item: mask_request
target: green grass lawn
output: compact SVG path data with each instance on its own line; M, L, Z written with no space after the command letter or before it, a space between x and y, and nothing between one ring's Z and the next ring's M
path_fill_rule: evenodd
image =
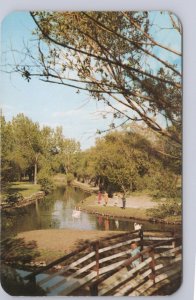
M12 182L14 183L10 183L6 188L7 189L2 190L2 194L3 198L6 197L7 194L12 193L17 193L17 192L22 194L24 198L25 197L28 197L37 192L40 191L41 188L39 184L35 184L27 182Z
M84 200L84 203L81 203L79 204L80 208L92 213L97 213L104 214L117 217L132 218L145 220L149 219L147 215L146 214L146 209L131 208L127 208L123 209L121 207L109 206L104 206L94 205L94 195L92 195Z

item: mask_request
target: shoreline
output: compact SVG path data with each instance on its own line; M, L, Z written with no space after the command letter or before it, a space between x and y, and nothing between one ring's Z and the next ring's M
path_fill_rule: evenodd
M83 183L76 180L73 180L70 185L73 187L74 187L78 188L82 190L90 193L93 194L99 191L99 188L97 187L93 187L86 183Z
M102 216L107 218L108 217L113 219L117 218L121 220L129 220L145 222L155 223L171 225L182 225L182 222L180 221L168 221L163 219L159 219L150 217L143 218L131 216L127 217L128 216L120 216L117 214L113 215L115 214L105 213L105 214L100 212L88 210L88 208L83 209L83 208L80 207L80 210L84 212L86 212L90 214Z
M0 210L3 211L9 211L11 210L20 208L25 207L35 202L35 201L43 199L45 197L45 193L43 191L39 191L35 193L34 192L31 196L27 197L24 197L24 199L18 203L14 204L15 205L7 204L1 204L0 206Z
M147 210L151 208L156 205L154 201L150 203L148 198L147 206L146 204L144 204L146 197L144 194L144 201L140 201L140 206L136 207L129 206L124 209L123 210L121 206L110 205L106 206L95 203L97 202L95 193L91 193L91 196L90 196L86 198L78 204L79 209L82 211L92 214L99 215L104 217L108 217L122 219L126 219L136 221L147 221L153 223L165 224L176 225L182 225L182 221L177 217L176 220L174 216L172 220L171 220L167 218L163 219L160 219L149 216L147 216ZM143 198L141 197L132 197L131 199L135 198L135 200L140 200ZM109 201L111 201L111 198L109 198Z

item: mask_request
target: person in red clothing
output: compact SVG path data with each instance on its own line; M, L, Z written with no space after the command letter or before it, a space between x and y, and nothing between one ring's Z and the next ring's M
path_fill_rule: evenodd
M98 204L101 204L102 196L101 192L99 190L98 195Z

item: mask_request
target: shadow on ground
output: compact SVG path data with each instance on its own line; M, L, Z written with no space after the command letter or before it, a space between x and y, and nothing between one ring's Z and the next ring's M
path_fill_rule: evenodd
M1 242L1 285L5 292L12 296L34 296L38 295L40 296L45 295L45 292L40 288L31 283L24 282L24 281L20 275L21 270L20 272L19 268L24 269L24 265L32 261L40 255L39 251L37 249L37 245L35 241L26 242L21 238L9 238Z
M40 255L39 251L37 249L37 245L36 241L25 242L23 238L8 238L1 242L1 259L4 263L8 263L13 264L22 265L30 262Z

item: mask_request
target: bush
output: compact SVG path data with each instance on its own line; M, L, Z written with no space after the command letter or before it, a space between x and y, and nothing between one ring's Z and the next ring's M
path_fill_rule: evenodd
M54 190L54 186L52 181L49 177L45 176L46 177L40 177L38 178L38 182L41 186L41 190L45 192L46 195L50 193Z
M74 175L71 173L67 173L66 176L67 184L69 185L74 179Z
M148 214L153 217L156 218L162 218L160 219L170 216L180 216L182 212L182 208L181 201L178 200L180 199L167 199L160 203L157 208L153 208L148 210Z
M23 200L24 198L22 194L18 192L14 192L16 193L9 193L6 197L6 199L5 199L7 203L11 204L15 204Z

